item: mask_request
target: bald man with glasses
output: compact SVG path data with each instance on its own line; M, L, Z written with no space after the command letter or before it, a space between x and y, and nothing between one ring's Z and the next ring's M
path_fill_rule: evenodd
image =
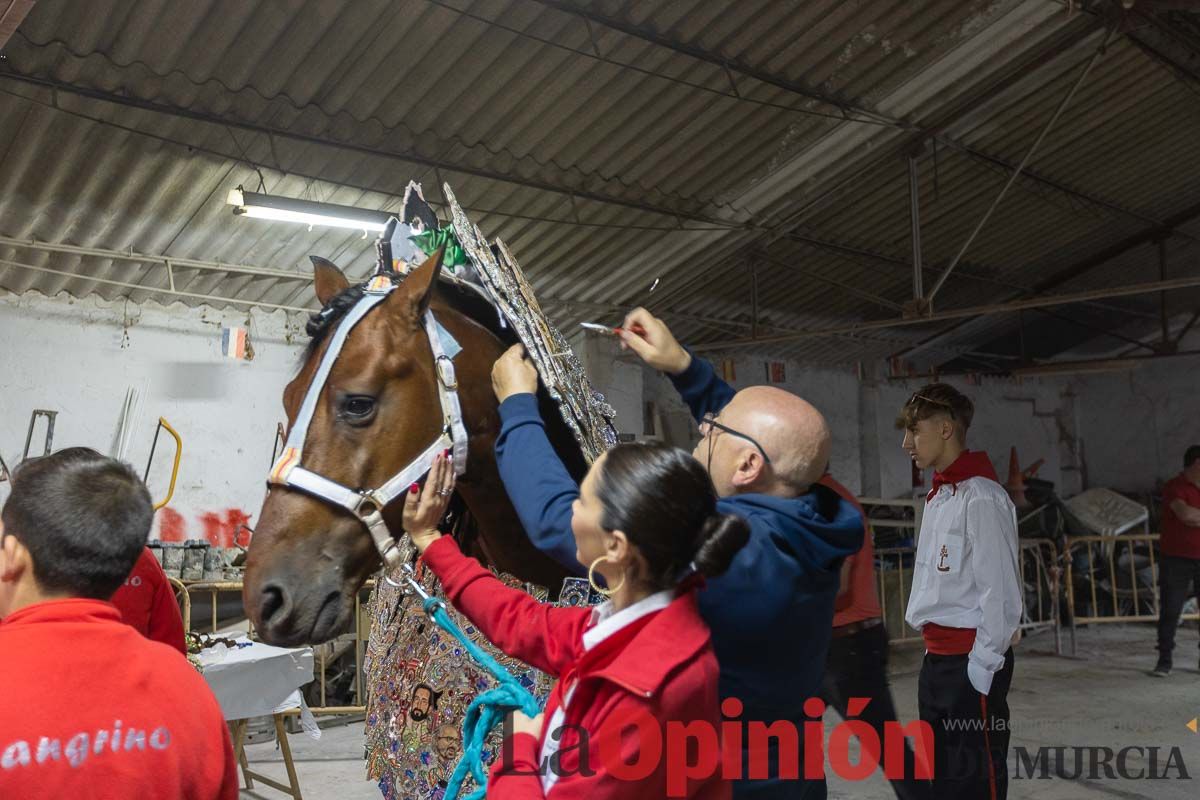
M831 435L824 417L806 401L779 388L758 386L736 392L716 376L711 364L694 357L677 342L665 324L642 308L627 315L621 342L651 366L667 374L697 419L702 437L692 453L706 467L721 498L717 509L741 516L751 524L751 537L726 574L710 581L700 595L700 610L711 630L720 669L720 696L740 701L739 723L790 721L801 737L781 751L780 738L772 738L765 754L748 750L750 736L743 744L742 767L766 761L766 776L734 781L734 798L753 800L825 799L825 779L820 773L806 777L803 755L804 702L820 694L842 561L860 548L863 538L863 517L834 491L818 483L830 461ZM549 443L536 403L537 373L518 345L497 360L492 376L503 422L496 446L501 477L533 543L580 575L586 571L577 561L571 528L572 504L579 491Z

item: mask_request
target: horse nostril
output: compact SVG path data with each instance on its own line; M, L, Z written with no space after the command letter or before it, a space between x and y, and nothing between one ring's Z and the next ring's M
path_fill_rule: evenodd
M260 607L260 624L265 627L270 623L273 617L280 616L279 612L283 611L288 604L286 593L282 587L274 584L269 584L262 589Z

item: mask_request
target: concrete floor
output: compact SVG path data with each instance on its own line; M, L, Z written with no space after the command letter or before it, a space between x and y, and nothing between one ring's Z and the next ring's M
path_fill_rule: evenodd
M1092 798L1191 800L1200 796L1200 735L1187 729L1186 722L1200 715L1200 674L1195 626L1181 632L1174 673L1168 679L1155 679L1145 675L1154 662L1152 626L1108 625L1078 631L1076 659L1052 656L1053 638L1045 634L1028 637L1018 646L1014 682L1009 698L1012 715L1012 745L1028 748L1105 746L1117 750L1124 747L1159 748L1160 771L1171 747L1178 747L1190 779L1148 780L1100 779L1010 779L1009 797L1045 800L1085 800ZM314 800L372 800L379 797L376 787L365 779L362 723L326 729L319 743L300 733L289 736L304 797ZM893 648L892 665L893 692L902 718L916 718L916 684L921 656L919 645ZM895 796L878 772L867 780L852 783L831 775L829 797L889 800ZM277 746L270 742L248 746L247 753L255 769L286 781ZM242 797L281 798L281 793L256 786L254 792L243 791ZM1131 752L1128 763L1131 770L1146 766L1146 758ZM831 713L825 720L829 730L841 720Z

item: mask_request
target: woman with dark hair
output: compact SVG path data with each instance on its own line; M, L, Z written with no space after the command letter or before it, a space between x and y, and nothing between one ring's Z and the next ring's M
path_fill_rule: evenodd
M404 508L405 529L443 585L447 597L502 651L558 678L543 714L534 719L515 713L510 736L491 772L488 798L585 798L592 800L682 797L712 800L731 797L730 784L720 778L718 732L721 720L717 691L718 667L706 626L697 610L696 593L704 578L722 574L750 535L748 525L738 517L717 513L715 488L701 464L684 451L658 444L628 444L614 448L592 464L575 505L572 525L579 562L589 566L589 581L610 599L596 609L554 607L507 586L437 531L455 476L448 458L437 457L423 491L414 486ZM712 754L675 753L674 774L710 755L717 759L706 776L668 782L667 722L710 726ZM621 731L631 720L651 721L658 730L642 753L644 729Z

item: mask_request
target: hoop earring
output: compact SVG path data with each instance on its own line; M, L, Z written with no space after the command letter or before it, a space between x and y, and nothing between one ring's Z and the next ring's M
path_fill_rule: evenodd
M610 597L623 587L625 580L625 574L622 573L620 582L617 586L606 589L598 585L594 578L594 572L598 564L609 559L605 556L601 556L594 560L590 566L588 572L588 580L591 588L606 597Z

